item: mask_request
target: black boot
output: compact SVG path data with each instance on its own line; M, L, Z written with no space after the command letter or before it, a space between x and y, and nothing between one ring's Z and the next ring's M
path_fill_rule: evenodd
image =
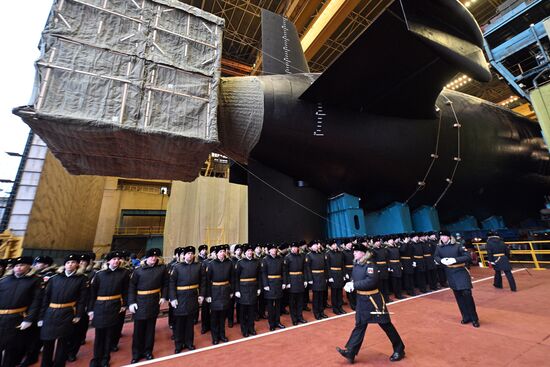
M341 349L340 347L336 347L336 349L351 365L352 363L353 365L355 356L353 356L350 352L345 349Z

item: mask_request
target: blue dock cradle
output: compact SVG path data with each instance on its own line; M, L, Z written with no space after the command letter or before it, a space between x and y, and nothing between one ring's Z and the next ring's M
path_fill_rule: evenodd
M328 217L329 221L328 226L328 238L336 238L360 236L365 236L365 222L363 209L360 208L359 204L360 198L344 193L328 199Z
M441 230L437 209L431 206L424 205L419 207L413 211L412 216L412 220L413 228L415 232L426 232L437 231Z
M506 227L502 216L496 216L494 215L488 218L487 218L481 222L482 226L482 229L487 230L505 229Z
M413 230L409 207L403 203L395 202L380 211L369 213L365 216L366 229L367 235L381 235L399 233L405 233L412 232Z
M479 230L480 229L476 218L472 216L464 216L456 222L449 224L445 225L444 228L452 232L469 231Z

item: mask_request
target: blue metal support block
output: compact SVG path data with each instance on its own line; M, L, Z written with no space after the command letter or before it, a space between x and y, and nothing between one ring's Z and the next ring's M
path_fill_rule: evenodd
M487 218L481 222L482 226L482 229L487 230L505 229L506 227L502 216L497 216L493 215L493 216Z
M327 212L330 213L337 212L342 210L351 209L356 209L360 208L359 201L360 203L360 198L346 193L342 193L334 197L328 199L328 208Z
M329 223L328 224L328 238L337 238L348 237L363 236L366 234L365 229L365 221L363 209L357 208L359 209L348 209L328 214Z
M399 233L405 233L412 232L413 230L412 222L409 207L403 203L395 202L380 211L369 213L365 216L366 232L369 235L379 235Z
M415 232L422 232L439 231L441 228L438 215L436 208L429 206L424 205L414 210L412 214L412 220L413 228Z
M472 231L480 229L476 218L472 216L464 216L456 222L449 224L445 225L444 228L452 232L468 231Z

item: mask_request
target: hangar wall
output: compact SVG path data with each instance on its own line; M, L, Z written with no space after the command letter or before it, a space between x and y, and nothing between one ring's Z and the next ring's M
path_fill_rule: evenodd
M92 250L100 210L101 200L105 178L97 176L72 176L63 168L58 160L48 151L30 217L24 241L24 249L87 250Z

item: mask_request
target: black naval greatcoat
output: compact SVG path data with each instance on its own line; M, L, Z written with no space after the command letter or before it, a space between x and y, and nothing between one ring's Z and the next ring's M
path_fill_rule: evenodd
M433 257L437 245L433 242L435 241L428 240L428 241L422 243L423 249L423 254L426 264L426 270L435 270L436 268L436 264Z
M458 244L452 244L450 241L447 245L440 242L437 247L434 256L434 258L437 263L441 263L441 259L446 258L456 258L456 263L449 266L445 265L445 271L449 287L454 290L464 290L473 288L470 275L465 265L471 261L470 255L464 247Z
M85 311L88 288L89 286L87 277L81 272L77 271L69 277L63 271L48 280L44 293L39 319L43 321L40 334L42 340L53 340L63 338L68 338L74 331L73 318L81 318Z
M373 259L376 263L379 273L379 278L382 280L390 279L389 278L388 264L389 256L388 249L381 247L379 248L374 248L373 251L374 255L374 259Z
M113 327L119 324L120 320L121 307L127 306L128 302L129 274L128 270L119 267L114 270L109 268L97 272L91 283L90 290L90 301L88 310L94 312L92 323L96 328L104 328ZM103 297L110 299L102 300Z
M342 253L343 252L330 250L326 255L326 266L328 270L328 278L333 278L334 282L328 284L332 288L339 289L344 287L345 284L344 257Z
M424 258L424 251L422 242L415 242L411 241L412 246L413 260L416 266L415 267L417 271L424 272L426 271L426 264Z
M344 257L345 275L347 275L346 279L350 279L353 268L354 258L353 252L354 251L345 249L342 253Z
M487 261L494 263L493 267L495 271L511 271L512 269L511 265L509 261L510 255L510 248L503 242L501 238L497 237L488 237L486 248L487 252Z
M288 280L287 280L283 270L284 261L282 257L278 255L274 257L267 255L262 261L261 265L262 279L262 283L263 287L269 286L269 291L264 291L264 299L279 299L283 297L283 293L282 284L288 284Z
M356 320L360 323L379 323L381 324L390 322L390 317L386 307L385 302L380 292L377 287L379 280L379 272L376 264L369 261L361 261L355 262L353 269L352 276L354 287L357 293ZM381 312L381 314L374 314L370 312Z
M402 277L402 266L401 264L399 248L395 247L390 247L387 249L388 253L388 263L389 273L391 277L400 278Z
M188 263L184 261L174 266L171 271L169 286L169 296L170 300L178 300L178 306L174 310L174 316L185 316L194 315L199 309L198 296L204 297L206 293L206 269L201 263L197 262Z
M134 270L130 278L128 294L128 305L136 303L138 307L134 315L134 320L144 320L158 317L160 309L159 302L161 298L168 299L168 289L169 277L166 265L157 263L153 266L148 266L145 261L139 267Z
M7 275L0 279L0 345L7 345L17 337L16 328L22 321L31 322L37 321L38 316L41 306L42 297L41 284L41 280L32 270L20 277L13 275Z
M284 261L284 271L287 280L290 285L289 293L297 294L299 293L303 293L305 290L304 282L308 281L307 280L306 275L306 257L300 253L296 254L290 253L285 256Z
M232 261L226 258L223 262L216 258L208 263L206 270L206 276L207 280L206 285L206 297L212 297L210 307L212 311L218 311L227 310L230 306L231 295L233 294L234 286L233 282L234 280L234 267Z
M400 256L401 262L403 269L403 273L411 275L414 274L413 259L413 249L412 242L405 243L403 242L400 246L399 250L400 252Z
M307 263L308 281L312 281L311 290L316 292L321 291L327 291L327 271L325 257L324 253L316 252L311 252L306 255Z
M240 293L239 303L242 305L256 305L258 300L257 292L261 285L261 264L259 260L254 258L250 259L250 260L245 257L239 260L235 266L235 291Z

